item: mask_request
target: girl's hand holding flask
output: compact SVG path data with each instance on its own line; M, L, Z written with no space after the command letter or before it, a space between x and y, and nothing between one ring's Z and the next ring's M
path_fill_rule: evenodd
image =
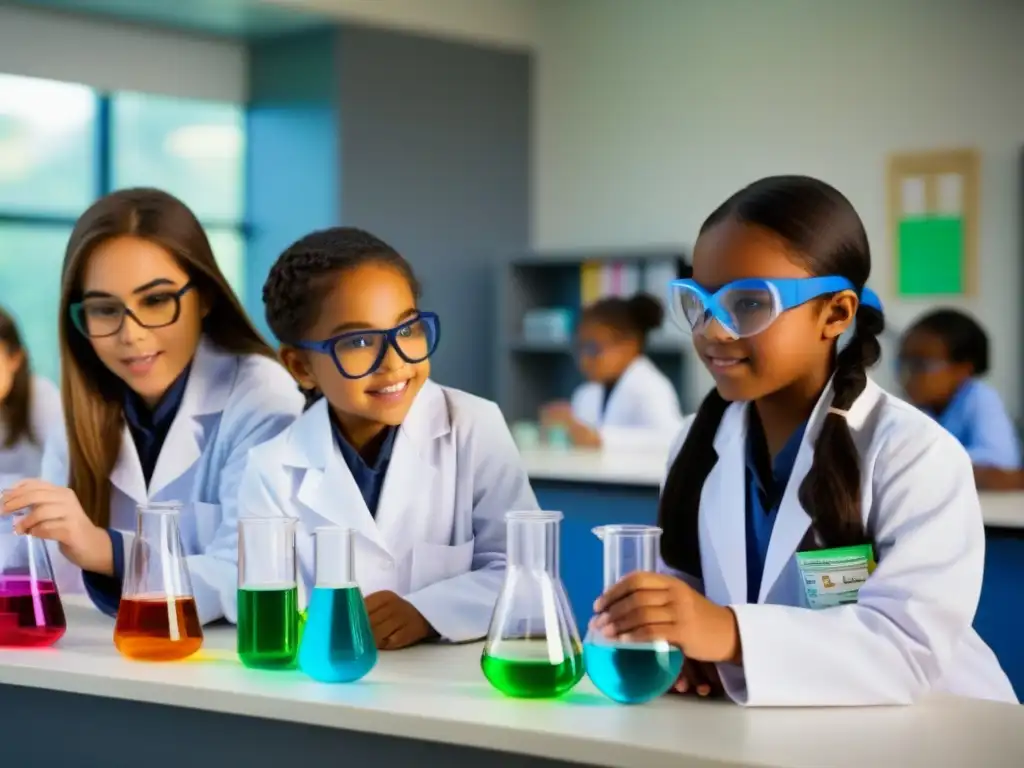
M686 658L697 661L742 663L741 647L737 621L731 609L713 603L681 580L667 575L648 572L633 572L611 587L595 603L594 628L603 632L606 637L628 642L644 642L661 639L681 649Z

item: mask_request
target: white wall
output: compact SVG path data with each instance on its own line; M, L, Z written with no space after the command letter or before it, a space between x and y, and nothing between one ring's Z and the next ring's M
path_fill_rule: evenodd
M692 242L704 217L730 194L760 176L784 172L814 174L834 184L851 198L864 219L874 250L873 284L887 302L889 318L903 326L924 307L921 302L896 301L885 213L885 156L892 151L973 146L983 151L980 296L960 304L977 313L993 336L994 381L1015 413L1021 410L1021 276L1019 155L1024 139L1024 4L1006 0L861 0L843 3L814 0L546 0L540 10L535 114L534 241L538 248ZM891 358L878 377L891 383Z
M259 0L267 4L313 10L340 20L408 31L425 35L446 37L515 48L532 48L536 41L536 16L538 5L552 0Z
M106 90L129 90L211 100L242 101L247 97L247 53L242 44L98 20L11 7L0 7L0 73L17 74L80 83Z

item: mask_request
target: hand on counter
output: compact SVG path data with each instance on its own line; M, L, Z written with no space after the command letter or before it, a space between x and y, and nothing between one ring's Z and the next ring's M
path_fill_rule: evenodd
M542 407L540 415L541 426L546 429L561 428L565 430L572 445L576 447L597 448L601 446L601 438L599 432L577 420L574 416L570 403L563 401L558 401Z
M695 661L741 663L742 656L737 621L731 609L713 603L681 580L667 575L636 571L615 584L595 602L594 628L602 631L606 637L627 642L647 642L660 639L680 648L686 658Z
M1018 470L1005 470L992 467L974 466L974 473L977 487L979 491L1005 491L1024 490L1024 471Z
M696 695L703 697L718 697L724 695L724 688L722 684L715 664L697 661L687 658L684 662L679 678L671 690L673 693Z
M380 650L398 650L437 636L437 632L414 606L392 591L380 591L371 594L365 599L365 603L376 645Z

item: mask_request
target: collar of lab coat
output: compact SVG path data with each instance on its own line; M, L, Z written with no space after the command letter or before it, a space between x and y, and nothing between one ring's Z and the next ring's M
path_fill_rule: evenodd
M237 356L219 349L210 340L202 337L193 359L192 366L179 409L172 423L153 472L148 491L137 452L127 424L123 425L120 452L111 476L111 482L138 504L160 493L192 466L201 455L205 437L205 418L219 415L225 409L234 384Z
M337 451L331 427L326 398L320 397L294 424L290 431L282 461L287 467L324 470ZM449 432L451 427L442 389L432 381L427 380L416 397L399 429L399 437L403 437L414 445L421 455L431 441Z
M430 486L435 470L432 461L431 442L451 431L451 424L446 400L442 388L428 380L417 395L397 435L375 516L371 514L334 440L326 399L321 398L293 424L281 460L285 466L304 471L297 492L297 499L326 524L353 528L368 541L395 558L400 557L428 522L429 509L417 503L424 489Z
M725 412L713 442L718 460L705 482L701 505L701 525L707 532L729 594L730 603L745 603L747 587L745 541L746 485L734 479L743 476L747 427L746 410L750 405L744 402L731 405ZM799 488L813 461L814 445L833 398L831 379L812 411L771 535L762 577L759 601L763 602L800 545L810 527L810 518L799 502ZM855 432L861 429L881 396L881 389L869 378L865 388L851 406L846 417L850 429Z

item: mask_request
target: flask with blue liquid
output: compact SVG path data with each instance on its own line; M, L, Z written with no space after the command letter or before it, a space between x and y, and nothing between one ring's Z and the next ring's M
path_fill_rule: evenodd
M317 681L332 683L354 682L365 676L377 663L377 651L362 593L355 580L353 534L352 529L336 527L319 527L314 532L315 585L310 598L298 651L298 664L301 671Z
M683 663L683 655L680 649L663 640L644 642L627 642L605 637L601 631L590 628L584 642L584 663L587 674L597 689L616 702L627 704L644 703L666 693L677 680ZM658 527L643 525L607 525L592 530L603 543L604 589L608 589L630 573L637 571L655 572L662 530Z

